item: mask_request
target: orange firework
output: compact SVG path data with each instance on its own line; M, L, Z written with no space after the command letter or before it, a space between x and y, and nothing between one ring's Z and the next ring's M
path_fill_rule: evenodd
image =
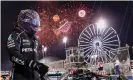
M41 5L39 9L40 9L41 27L41 31L38 32L38 36L37 36L41 44L44 44L49 45L55 43L59 37L65 34L66 34L71 37L72 36L74 37L78 35L76 34L81 32L80 31L84 28L86 24L90 23L91 20L92 22L92 17L94 16L90 15L91 11L92 10L85 5L85 4L73 2L62 5L55 4L58 2L46 2L46 5L44 2L43 5ZM84 17L79 17L78 13L80 10L85 10L85 14L84 15L84 11L80 12L82 13L79 15Z
M56 22L60 20L60 19L59 15L54 15L53 18L54 21Z

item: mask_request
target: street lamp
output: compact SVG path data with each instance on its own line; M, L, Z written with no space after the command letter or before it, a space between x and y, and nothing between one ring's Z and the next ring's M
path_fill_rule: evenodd
M44 59L44 54L46 58L46 55L47 47L43 47L45 46L43 44L42 47L43 57Z
M91 58L97 58L97 55L92 55Z
M65 50L66 48L67 37L65 37L63 38L63 42L65 45Z
M47 47L44 47L45 56L46 58L46 55Z
M47 47L44 47L45 57L46 58L47 57L46 53L47 49ZM47 63L47 58L46 60L46 65Z
M65 44L65 52L67 58L66 48L66 45L68 37L67 39L66 35L63 39L63 43Z
M46 52L47 51L47 47L44 47L44 51Z
M95 63L96 61L96 57L97 59L98 55L93 55L90 57L95 59Z
M96 24L98 29L102 29L106 27L107 25L104 19L100 19Z

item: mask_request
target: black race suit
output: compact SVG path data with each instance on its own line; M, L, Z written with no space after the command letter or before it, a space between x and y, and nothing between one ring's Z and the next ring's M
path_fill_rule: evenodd
M7 47L9 52L10 60L13 62L14 66L14 71L13 80L40 80L39 77L39 76L38 72L37 72L30 68L29 68L28 64L29 65L27 62L29 61L27 60L32 60L37 61L37 49L38 43L35 37L29 37L24 29L22 29L18 27L9 35L7 43Z

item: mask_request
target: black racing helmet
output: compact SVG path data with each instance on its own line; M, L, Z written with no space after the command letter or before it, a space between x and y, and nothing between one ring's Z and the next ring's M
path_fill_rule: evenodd
M36 11L28 9L24 10L21 10L18 16L18 26L19 26L25 29L28 33L33 34L35 34L38 29L40 26L40 19L39 15Z

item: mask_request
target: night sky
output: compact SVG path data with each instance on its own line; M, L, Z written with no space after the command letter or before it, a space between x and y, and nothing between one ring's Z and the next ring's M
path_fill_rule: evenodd
M94 1L89 2L91 1L85 1L81 3L83 4L85 4L88 8L92 9L92 7L94 12L98 17L102 16L107 19L108 23L108 25L114 28L119 35L121 43L121 46L125 46L125 44L127 44L131 46L133 46L133 14L131 17L131 13L133 10L133 2L130 1L129 3L126 1L118 1L120 2L114 1L109 2L111 1L106 2L104 1L97 1L95 2L95 6L93 9ZM20 10L25 9L32 9L37 11L38 10L37 5L43 5L52 6L52 4L56 4L58 8L60 6L70 2L59 1L55 2L34 2L30 1L28 2L14 1L8 2L10 1L2 1L1 4L1 24L2 24L1 27L2 27L1 30L1 50L2 50L1 54L1 58L2 70L10 70L11 68L11 64L9 60L8 54L6 48L6 43L8 36L11 32L13 28L14 24L14 23L17 19L17 15L19 14ZM62 38L60 36L55 43L49 45L48 52L47 52L49 56L51 56L56 57L60 59L64 59L65 58L65 54L64 44L60 41L62 41ZM71 39L69 39L67 46L68 47L73 46L77 46L77 37L76 38L72 36L71 35ZM127 5L128 4L127 14L125 18L124 23L123 21ZM100 11L99 9L100 3L101 5ZM81 2L71 2L74 3L79 3ZM99 14L97 15L98 10L99 10ZM122 24L123 22L123 26L122 28ZM120 31L121 29L121 33L120 35ZM78 36L80 35L76 35ZM127 38L125 37L127 36ZM126 38L126 41L125 39Z

